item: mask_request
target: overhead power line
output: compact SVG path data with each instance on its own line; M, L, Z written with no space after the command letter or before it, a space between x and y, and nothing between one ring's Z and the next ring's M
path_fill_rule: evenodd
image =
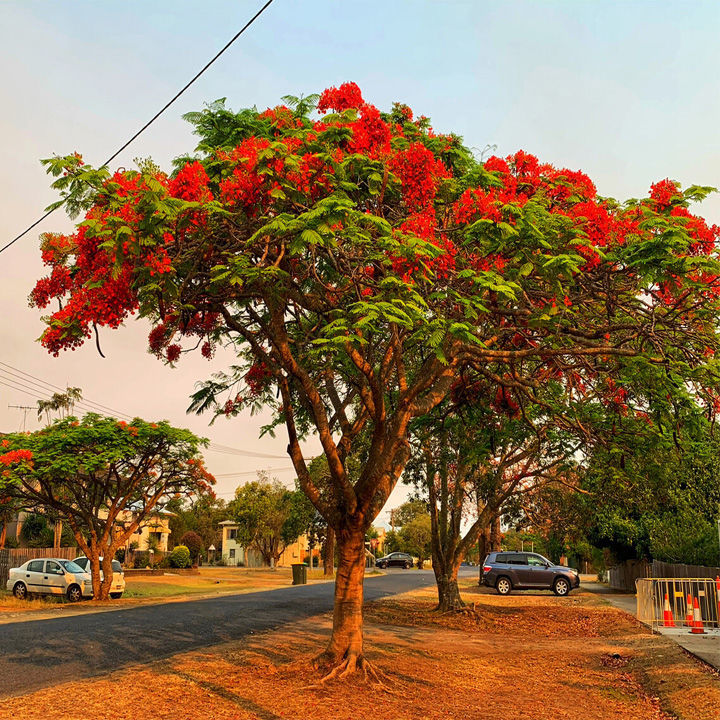
M36 400L40 399L47 400L56 392L65 393L68 388L56 385L0 360L0 385L32 397ZM215 443L210 443L207 449L217 453L250 458L288 460L287 455L270 454L251 451ZM92 412L100 414L110 414L113 416L133 420L135 416L122 412L104 404L98 403L83 397L79 400L75 401L74 406L86 412Z
M268 0L243 27L174 95L174 96L104 162L104 166L108 165L140 135L151 125L193 85L230 47L265 11L270 6L274 0ZM0 254L10 247L38 225L62 205L59 205L48 211L0 249Z
M214 478L227 478L254 475L259 471L255 470L250 470L252 471L247 471L228 473L214 474ZM285 466L287 467L262 468L262 470L269 473L272 472L277 472L294 471L294 466Z

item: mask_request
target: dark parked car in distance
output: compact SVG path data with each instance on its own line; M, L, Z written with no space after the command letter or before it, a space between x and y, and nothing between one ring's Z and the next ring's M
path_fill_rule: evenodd
M495 588L500 595L507 595L514 589L552 589L556 595L567 596L571 590L580 587L579 571L563 566L555 565L541 555L535 553L503 551L505 552L491 552L485 559L482 570L481 583L487 586Z
M407 569L412 567L414 562L412 556L406 553L398 552L394 552L376 560L375 565L377 568L400 567Z

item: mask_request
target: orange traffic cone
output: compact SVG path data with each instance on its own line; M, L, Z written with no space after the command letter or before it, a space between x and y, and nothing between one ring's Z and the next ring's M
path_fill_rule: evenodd
M675 627L673 615L670 607L669 600L667 592L664 597L663 620L663 627Z
M705 634L702 618L697 598L695 598L693 606L693 624L692 628L690 632L694 634Z
M693 610L693 606L692 599L689 594L687 597L686 613L686 617L685 622L686 627L694 627Z

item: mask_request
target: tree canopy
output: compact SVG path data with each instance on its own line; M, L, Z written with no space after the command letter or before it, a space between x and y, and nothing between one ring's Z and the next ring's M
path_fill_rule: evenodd
M276 479L272 480L265 474L261 473L259 479L239 487L236 492L235 497L228 505L228 510L239 525L237 537L240 542L259 551L268 565L274 566L287 546L296 541L301 534L307 530L315 510L302 492L288 490Z

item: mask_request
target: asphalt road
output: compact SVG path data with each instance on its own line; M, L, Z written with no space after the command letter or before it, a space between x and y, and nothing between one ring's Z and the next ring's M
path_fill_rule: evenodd
M216 598L142 606L110 612L86 613L70 617L0 624L0 698L22 694L59 683L106 673L126 666L148 662L193 649L242 638L247 635L276 628L286 623L328 611L333 605L333 583L322 583L245 594L227 595ZM396 570L381 576L366 577L364 587L366 600L374 600L434 583L432 571L408 571Z

